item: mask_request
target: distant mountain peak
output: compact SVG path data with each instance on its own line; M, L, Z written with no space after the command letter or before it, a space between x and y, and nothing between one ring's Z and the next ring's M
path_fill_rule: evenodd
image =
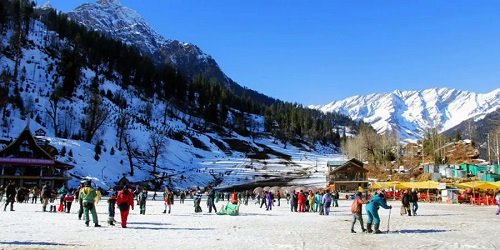
M451 88L442 87L440 88L431 88L418 91L413 90L411 91L395 90L389 93L373 94L362 96L357 95L338 101L334 101L325 105L309 106L325 112L330 112L334 111L342 113L353 119L362 120L371 124L380 133L385 133L394 130L398 131L401 139L417 139L421 138L425 131L432 127L437 127L442 131L449 129L468 119L478 120L483 118L488 114L500 108L500 88L484 94L458 90Z
M52 9L53 9L53 7L50 2L50 0L46 2L41 6L39 8L43 10Z
M114 6L118 5L121 6L121 2L118 0L98 0L97 3L101 5L116 5Z
M266 103L272 103L276 100L254 91L248 90L239 85L227 76L220 68L216 61L209 55L203 52L199 47L194 44L171 39L166 39L151 28L143 17L134 10L124 6L117 0L98 0L98 3L89 3L81 5L73 11L68 13L69 18L85 26L89 29L103 33L126 44L136 47L145 55L149 56L155 64L159 65L168 64L173 66L185 77L192 80L196 76L202 75L207 79L215 79L222 85L227 87L232 90L237 94L245 93Z

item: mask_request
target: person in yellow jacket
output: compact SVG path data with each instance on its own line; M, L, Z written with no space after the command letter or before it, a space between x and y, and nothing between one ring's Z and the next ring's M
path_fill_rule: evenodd
M95 202L98 195L97 196L96 190L91 187L91 181L89 180L84 183L84 187L80 190L80 194L79 195L83 203L83 206L84 218L86 226L89 226L89 211L91 212L92 216L92 220L96 228L97 227L101 227L98 223L98 219L97 214L95 208Z

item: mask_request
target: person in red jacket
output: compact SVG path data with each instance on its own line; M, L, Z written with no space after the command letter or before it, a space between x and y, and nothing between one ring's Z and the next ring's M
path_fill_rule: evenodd
M129 190L127 185L125 185L123 189L119 192L118 193L116 203L118 206L120 210L121 218L121 222L122 228L126 228L129 211L130 207L131 207L133 211L134 207L134 194Z
M65 205L64 204L65 211L66 213L70 213L71 207L72 204L75 199L75 197L72 192L68 191L66 195L65 195L63 200Z
M356 233L356 231L354 231L354 227L356 223L356 221L359 221L361 226L362 231L365 232L367 231L364 227L363 219L362 214L362 205L367 203L364 199L363 201L362 193L358 192L353 202L351 207L351 211L353 215L353 220L351 228L351 233Z
M305 212L305 207L306 197L303 191L304 190L301 190L298 196L298 208L299 212Z

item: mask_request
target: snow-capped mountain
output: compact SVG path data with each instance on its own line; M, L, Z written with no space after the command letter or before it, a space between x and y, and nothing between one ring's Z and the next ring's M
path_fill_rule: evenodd
M156 32L150 28L146 21L135 11L125 7L117 0L100 0L96 3L90 3L84 4L76 8L73 12L69 12L68 16L72 19L96 31L102 32L120 40L129 45L133 45L140 49L141 51L150 55L155 55L159 48L169 42ZM156 56L154 59L159 60Z
M46 133L45 138L55 150L54 157L75 167L69 171L73 179L69 184L73 187L78 184L78 180L83 177L92 179L101 187L113 187L120 178L125 176L132 181L153 181L176 188L211 185L222 187L280 179L292 180L301 186L305 183L321 186L325 185L324 173L326 161L338 158L331 147L319 145L286 146L264 131L264 117L253 114L240 114L254 131L256 135L251 138L239 134L231 129L221 128L216 131L208 129L206 121L177 107L172 103L157 97L145 98L136 86L123 86L118 79L122 78L117 71L106 74L111 69L107 61L101 61L98 66L82 63L79 76L72 95L61 97L56 104L51 104L53 94L63 86L62 78L64 51L71 51L75 46L70 39L61 37L58 32L50 29L44 22L37 18L51 12L49 4L37 9L37 17L30 20L29 30L25 35L25 42L21 44L19 58L14 54L11 46L17 39L14 24L6 23L0 33L0 111L0 150L16 138L29 122L31 132L42 128ZM92 140L85 142L80 135L91 101L93 82L97 82L94 93L99 93L100 107L106 111L106 118ZM164 140L163 154L158 155L157 164L153 166L150 155L150 142L156 135ZM129 158L120 136L128 137L134 157ZM121 135L117 126L120 117L129 117L124 121ZM128 103L123 106L118 104L113 97L120 96ZM235 119L236 109L228 113L228 123ZM114 5L117 1L101 1L100 4ZM148 106L151 112L149 122L145 121ZM15 76L16 64L20 72ZM58 131L65 135L57 136L56 126ZM96 150L98 144L102 150Z
M353 119L362 120L371 124L380 133L385 133L390 131L394 131L398 132L401 139L416 139L421 138L424 132L429 128L436 127L441 131L445 131L455 126L468 119L480 120L490 113L500 108L500 87L488 93L483 94L447 88L433 88L420 91L404 91L396 90L390 93L376 94L372 94L364 96L354 96L339 101L335 101L325 105L309 106L325 112L335 111L348 115Z
M137 47L140 51L151 58L157 64L168 64L172 65L186 77L192 79L196 76L201 75L208 79L216 79L223 85L231 89L238 94L245 92L248 94L268 103L274 101L273 99L257 92L246 89L239 85L227 76L220 68L216 61L209 55L203 52L200 48L193 44L165 38L152 29L140 14L133 10L124 6L117 0L99 0L95 3L87 3L78 7L73 11L68 13L69 18L87 27L92 30L101 32L108 35L129 45Z

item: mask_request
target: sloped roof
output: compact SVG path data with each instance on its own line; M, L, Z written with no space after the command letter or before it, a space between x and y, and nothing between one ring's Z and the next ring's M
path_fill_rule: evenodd
M0 151L0 156L4 156L4 157L8 156L14 152L16 148L18 148L23 141L27 140L29 144L36 153L44 159L52 160L56 160L54 158L39 146L30 131L29 126L26 126L19 136L10 144L6 147Z
M36 153L37 157L36 159L47 160L53 161L57 167L70 169L75 167L71 165L63 162L58 161L37 144L36 141L31 132L28 125L27 125L21 133L16 139L6 147L0 151L0 157L8 157L16 152L16 149L20 146L22 142L26 140L29 144L33 151Z
M364 165L362 162L354 158L350 159L352 160L347 161L343 164L338 167L334 168L332 172L336 172L341 170L350 166L354 166L360 169L365 172L368 172L368 170L367 170L363 167Z

